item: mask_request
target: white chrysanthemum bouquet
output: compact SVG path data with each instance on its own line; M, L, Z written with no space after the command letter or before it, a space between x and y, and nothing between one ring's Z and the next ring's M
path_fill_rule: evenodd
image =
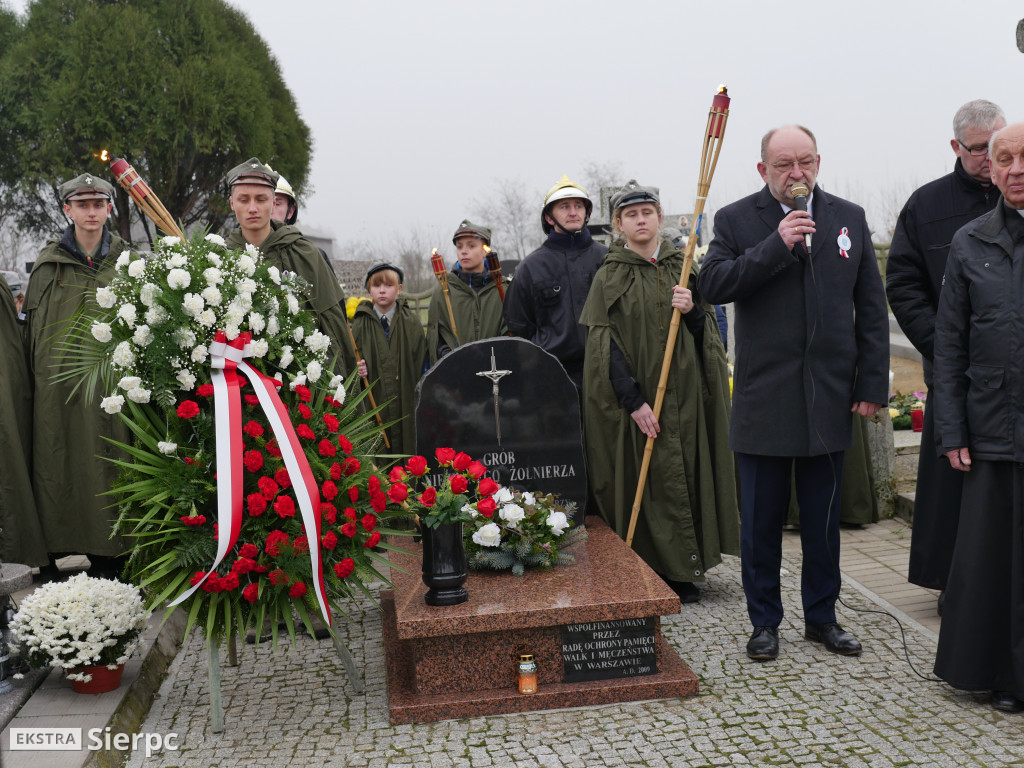
M149 618L139 591L136 587L113 580L93 578L81 573L63 582L53 582L42 585L23 600L11 624L11 628L31 666L37 668L52 667L69 671L69 679L88 682L92 677L77 670L82 667L105 665L112 668L125 663L138 648Z

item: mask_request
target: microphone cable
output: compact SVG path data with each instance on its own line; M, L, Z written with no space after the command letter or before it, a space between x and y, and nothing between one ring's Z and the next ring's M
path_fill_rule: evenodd
M886 610L853 607L843 599L841 593L843 580L838 554L833 552L828 534L839 484L839 479L832 453L827 452L832 478L832 494L829 500L825 521L824 540L828 556L835 570L837 586L835 600L852 612L887 616L895 621L899 630L905 658L912 672L924 681L938 683L946 683L940 678L928 676L919 671L911 659L905 629L898 617ZM818 318L822 308L820 292L815 275L812 255L808 253L807 262L815 294L817 304L811 329L806 348L810 350L818 325ZM811 389L811 414L813 414L816 397L815 378L811 367L809 374ZM815 435L824 448L825 442L813 418Z

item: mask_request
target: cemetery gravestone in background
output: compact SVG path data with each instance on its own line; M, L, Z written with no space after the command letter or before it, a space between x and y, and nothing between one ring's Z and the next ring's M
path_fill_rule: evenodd
M575 387L557 358L525 339L500 337L463 345L439 361L417 384L416 431L418 453L431 458L437 447L449 447L466 453L488 466L487 475L500 484L518 490L553 494L577 503L572 521L582 525L586 511L587 481L583 450L579 403Z

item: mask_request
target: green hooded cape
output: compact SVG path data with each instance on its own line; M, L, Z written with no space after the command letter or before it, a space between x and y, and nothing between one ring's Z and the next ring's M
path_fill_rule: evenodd
M738 496L733 457L728 448L729 391L725 355L713 311L707 305L701 349L681 319L656 438L632 547L656 572L672 580L686 582L702 581L706 570L721 562L721 554L739 554ZM653 406L672 314L671 295L682 271L683 255L664 240L656 264L619 245L612 246L596 276L579 321L588 327L583 390L584 437L590 484L599 515L622 537L626 537L647 438L620 404L610 381L610 343L613 339L624 355L645 399Z
M28 325L29 357L34 380L33 427L33 490L48 553L81 553L112 557L126 551L121 537L110 538L117 515L113 497L99 495L110 489L120 470L107 459L124 458L120 452L104 440L104 436L130 444L130 433L117 415L106 414L100 407L101 391L88 401L81 387L71 396L77 381L52 381L62 357L57 342L65 334L67 324L94 296L96 288L107 284L114 273L116 257L129 246L116 235L111 234L107 252L97 254L98 267L88 266L67 251L68 231L62 240L53 239L43 248L31 272L24 307Z
M503 313L503 304L495 283L490 280L478 291L466 284L458 275L458 270L452 269L448 274L448 284L452 311L454 315L458 340L452 330L444 294L440 285L435 286L430 302L428 314L427 342L431 365L435 364L438 358L437 349L442 340L452 351L460 345L483 339L506 335L508 332ZM503 278L503 286L508 287L508 278Z
M849 525L865 525L879 522L878 502L874 485L874 476L869 447L868 422L865 417L854 414L852 446L845 453L842 482L840 522ZM787 518L787 525L799 526L799 508L796 500L795 485L791 484L791 492Z
M328 351L328 359L336 355L339 359L337 371L345 376L355 368L356 363L344 307L345 297L337 279L316 246L302 234L299 228L271 220L271 234L258 246L267 263L300 276L311 284L311 292L308 299L309 309L314 313L319 330L331 338L331 345ZM240 229L233 229L226 238L227 247L233 249L244 248L246 241Z
M31 482L32 410L32 385L24 350L21 325L18 320L16 306L10 288L0 274L0 442L3 446L4 466L0 474L0 561L41 567L47 563L47 551L35 504Z
M422 374L427 352L426 338L419 318L408 306L404 298L400 298L387 337L370 301L365 299L357 306L352 323L359 351L367 365L369 380L377 406L384 405L381 416L384 422L399 420L386 430L391 446L389 453L415 454L416 450L414 409L415 405L415 388Z

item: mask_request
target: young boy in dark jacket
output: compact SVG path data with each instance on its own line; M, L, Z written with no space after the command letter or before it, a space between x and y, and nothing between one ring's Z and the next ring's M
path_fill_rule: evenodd
M369 379L376 404L384 406L380 416L385 423L396 422L385 429L393 453L415 454L414 396L416 384L424 371L427 354L426 336L419 318L400 296L404 274L399 267L383 262L374 265L366 272L365 285L371 297L357 305L352 323L357 346L362 357L358 362L359 376Z

